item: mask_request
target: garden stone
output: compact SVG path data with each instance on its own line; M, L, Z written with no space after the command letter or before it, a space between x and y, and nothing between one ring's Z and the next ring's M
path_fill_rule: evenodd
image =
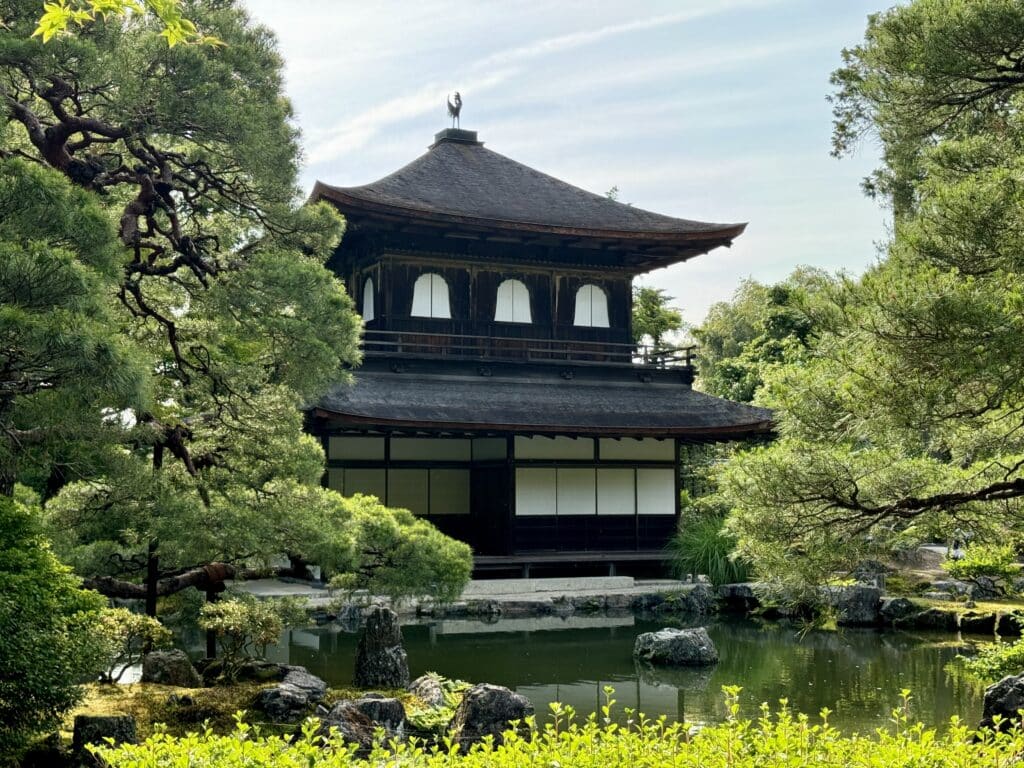
M1009 730L1013 724L1021 723L1021 717L1018 711L1024 708L1024 674L1013 676L1007 676L987 688L984 696L983 713L979 728L991 728L995 727L994 718L999 715L1002 719L998 730Z
M934 629L955 632L958 628L958 616L956 611L951 609L930 608L915 614L895 621L894 626L901 628Z
M684 606L687 613L702 615L712 613L717 609L718 599L713 589L707 582L700 582L691 590L686 595L684 601Z
M406 713L403 705L398 699L386 697L377 693L369 693L351 702L354 706L376 724L382 726L389 736L403 735L406 725Z
M304 667L290 667L284 678L277 686L261 691L257 697L257 705L274 722L294 722L302 719L306 716L313 704L320 701L326 693L327 685L324 681L308 672Z
M193 688L201 687L203 683L202 679L185 652L178 649L164 651L155 651L145 655L142 662L142 672L141 681L145 683L154 683L180 687Z
M985 634L990 635L994 634L996 625L996 615L993 613L977 613L972 612L962 614L960 618L960 628L961 632L978 634Z
M747 613L759 607L760 601L755 591L754 585L750 583L722 584L717 589L719 598L725 610L729 611Z
M920 612L921 608L908 598L902 597L896 597L894 598L882 598L881 605L879 611L880 617L886 624L891 624L896 621L903 619Z
M410 692L431 708L440 708L445 706L445 696L443 688L439 679L435 675L426 674L411 682L407 688Z
M97 745L106 743L107 738L113 740L114 744L133 744L137 742L137 731L135 718L127 715L101 716L78 715L74 717L73 730L72 750L75 755L83 755L85 751L85 746L89 744Z
M1002 598L1006 592L997 581L991 577L982 575L974 578L969 590L970 597L975 600L988 600Z
M527 698L504 687L488 684L478 684L468 690L457 708L449 726L450 733L460 744L467 745L478 742L488 735L493 736L496 744L503 743L502 733L511 728L511 720L521 721L534 714L534 708ZM520 725L525 734L525 726Z
M644 633L636 638L633 653L634 658L650 663L677 666L705 666L717 663L719 659L718 652L704 627L686 629L665 628L656 632Z
M1020 616L1015 613L1000 614L997 624L996 634L1004 637L1015 636L1021 636L1024 625Z
M365 629L358 644L354 678L354 685L365 688L405 688L409 683L409 673L406 653L401 644L401 633L397 614L390 609L374 606L367 617Z
M829 605L837 610L837 624L844 626L874 626L880 624L881 591L876 587L861 585L830 587L823 588L824 595Z
M346 700L336 703L327 714L320 714L321 725L317 734L326 740L333 729L343 742L359 746L359 752L364 754L372 749L374 740L375 726L372 720L355 706L352 701Z

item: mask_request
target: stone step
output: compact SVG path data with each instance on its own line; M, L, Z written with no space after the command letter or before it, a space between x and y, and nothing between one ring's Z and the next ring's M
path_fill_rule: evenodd
M550 592L577 592L594 591L613 592L632 589L635 585L634 577L624 576L612 577L579 577L476 580L470 582L463 592L462 599L479 599L494 595L541 593Z

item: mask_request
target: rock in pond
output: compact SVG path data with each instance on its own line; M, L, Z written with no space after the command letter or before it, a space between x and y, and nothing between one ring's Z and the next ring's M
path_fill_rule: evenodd
M257 696L257 706L266 713L271 720L278 722L293 722L303 719L309 712L313 705L321 700L327 691L326 682L308 672L305 668L296 666L291 668L280 683L275 687L263 690Z
M883 623L890 624L918 613L922 611L922 607L905 597L890 597L882 599L879 613Z
M135 717L125 715L103 716L76 715L73 724L73 733L72 750L75 755L83 755L87 744L104 744L108 738L113 740L114 744L128 743L132 744L137 742L137 733Z
M454 738L461 744L468 745L479 741L489 735L494 736L496 745L503 742L502 733L512 728L511 721L515 720L520 721L534 714L534 708L527 698L504 687L488 684L478 684L467 690L449 725L449 730Z
M829 605L836 609L837 614L836 623L843 626L877 626L881 621L881 590L876 587L861 585L826 587L821 589Z
M185 652L178 649L166 651L154 651L145 655L143 659L141 681L147 683L154 683L181 687L194 688L203 686L202 679Z
M368 614L364 631L358 644L354 678L355 685L364 688L405 688L409 683L409 674L406 653L401 644L401 633L397 613L387 608L375 606Z
M997 619L995 613L987 613L970 611L962 614L960 618L960 632L990 635L995 633L996 621Z
M636 639L633 652L634 658L648 663L675 666L707 666L717 663L719 659L718 653L705 628L679 629L667 628L654 632L641 634Z
M986 728L990 729L995 727L994 720L998 715L1001 719L998 730L1008 730L1015 724L1021 724L1020 710L1024 709L1024 674L1013 676L1007 676L987 688L984 696L983 713L979 728Z

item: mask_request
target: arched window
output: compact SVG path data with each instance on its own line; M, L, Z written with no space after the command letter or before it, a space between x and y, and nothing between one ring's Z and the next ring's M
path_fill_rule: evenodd
M500 284L497 291L495 318L496 322L531 323L532 321L529 290L521 281L514 279L507 279Z
M607 296L603 289L596 285L588 284L582 286L577 292L576 297L574 325L579 326L608 328L609 322Z
M434 273L426 273L417 278L414 288L411 316L447 319L451 319L448 284L443 277Z
M364 282L362 306L362 315L364 322L369 322L375 319L375 288L373 279L368 277Z

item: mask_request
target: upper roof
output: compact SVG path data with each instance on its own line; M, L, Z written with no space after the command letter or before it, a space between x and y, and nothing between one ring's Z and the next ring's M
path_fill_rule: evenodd
M452 226L552 234L578 240L587 238L621 243L625 247L659 247L676 252L673 262L729 243L745 229L746 224L712 223L671 217L627 205L576 187L485 148L472 131L450 129L440 132L427 153L397 171L373 183L355 187L335 187L317 181L311 198L331 200L345 213L388 215Z
M313 407L315 415L347 425L379 428L519 432L624 436L674 436L708 440L738 438L770 434L773 427L771 411L709 396L677 383L597 380L582 381L536 374L525 376L422 373L361 370L356 373L354 385L338 385Z

